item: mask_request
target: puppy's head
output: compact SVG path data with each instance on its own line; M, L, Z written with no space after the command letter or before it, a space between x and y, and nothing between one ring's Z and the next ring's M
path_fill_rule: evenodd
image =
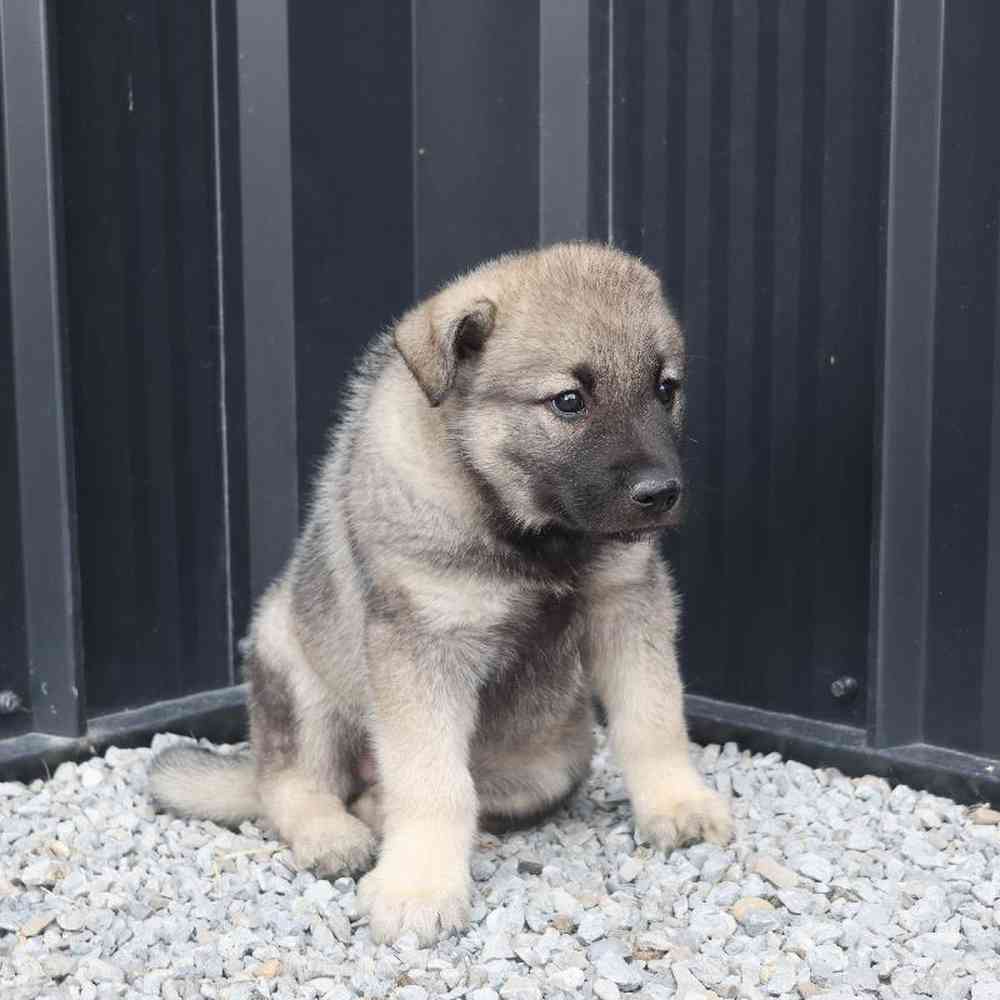
M683 337L665 302L658 277L638 260L608 247L590 244L565 244L492 262L451 284L407 315L395 330L395 344L432 406L439 407L454 449L504 519L523 530L552 527L601 536L635 536L676 522L685 490L677 447L683 418Z

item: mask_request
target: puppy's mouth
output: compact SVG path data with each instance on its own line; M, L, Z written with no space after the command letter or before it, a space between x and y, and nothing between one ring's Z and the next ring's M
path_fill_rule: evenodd
M636 543L659 535L669 530L679 528L680 518L672 514L644 523L629 525L601 523L599 519L588 519L570 516L562 510L556 522L565 530L597 540L630 543Z
M639 541L662 533L667 530L679 528L683 520L684 507L683 502L669 511L644 515L639 512L629 512L624 514L616 509L612 511L601 509L591 511L568 508L569 504L560 504L556 517L572 530L596 539L632 542Z

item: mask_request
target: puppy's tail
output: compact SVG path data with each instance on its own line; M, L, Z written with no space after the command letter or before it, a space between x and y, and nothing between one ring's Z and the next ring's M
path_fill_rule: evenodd
M149 793L157 806L180 815L212 820L225 825L234 825L260 815L260 804L256 789L254 760L250 754L222 755L203 748L188 746L173 746L155 756L150 773Z

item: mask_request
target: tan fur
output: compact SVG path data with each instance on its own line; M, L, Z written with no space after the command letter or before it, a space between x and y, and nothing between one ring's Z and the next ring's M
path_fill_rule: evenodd
M281 838L292 845L297 862L304 867L316 867L321 873L336 874L343 870L356 870L366 866L372 859L376 846L374 833L366 824L348 812L342 799L328 791L307 774L297 768L270 775L259 783L260 797L264 812Z
M214 756L201 749L181 744L163 751L157 756L151 780L150 792L157 803L178 813L198 815L222 824L234 824L259 813L261 805L254 779L254 760L249 756Z
M458 573L426 568L414 561L389 559L384 565L385 570L398 579L404 579L410 601L417 616L428 628L437 631L463 627L486 628L504 621L510 615L512 604L517 598L519 591L513 584L506 585L484 579L476 574Z
M732 833L728 811L721 799L705 787L690 763L681 684L674 651L677 620L675 607L665 609L652 598L673 596L668 575L651 550L639 548L620 564L605 567L595 580L588 630L590 666L596 690L607 710L612 748L620 760L640 831L657 846L666 849L701 839L727 843ZM651 588L639 569L653 571L659 585Z
M286 571L260 600L245 648L254 772L201 753L160 758L150 776L155 797L167 808L229 822L259 814L291 845L299 862L325 871L364 869L379 847L377 866L360 882L358 898L378 941L412 931L424 942L465 924L470 892L468 861L477 825L495 828L524 823L558 807L585 778L592 751L592 694L603 701L642 831L664 849L699 836L723 841L730 834L726 806L703 786L689 762L674 644L677 612L674 589L650 533L678 522L679 504L635 498L646 481L680 484L677 446L685 411L682 388L664 398L661 382L683 379L684 343L654 275L638 261L605 246L569 244L493 260L446 286L373 342L351 384L349 399L316 485L309 517ZM578 415L560 410L555 401L567 392L587 402Z

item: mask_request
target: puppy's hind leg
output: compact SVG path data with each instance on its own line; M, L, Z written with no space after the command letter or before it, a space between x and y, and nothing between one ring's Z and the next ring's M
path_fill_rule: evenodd
M291 846L297 862L325 874L366 870L372 860L376 845L374 833L366 824L348 812L345 803L351 793L357 738L332 704L330 695L294 640L279 600L262 614L245 666L251 689L250 702L251 742L256 757L258 794L263 814L283 840Z
M283 840L290 844L297 863L304 868L312 868L322 875L363 872L370 867L376 846L374 833L364 822L347 811L339 797L320 787L316 781L303 770L292 768L261 779L260 794L266 814Z

